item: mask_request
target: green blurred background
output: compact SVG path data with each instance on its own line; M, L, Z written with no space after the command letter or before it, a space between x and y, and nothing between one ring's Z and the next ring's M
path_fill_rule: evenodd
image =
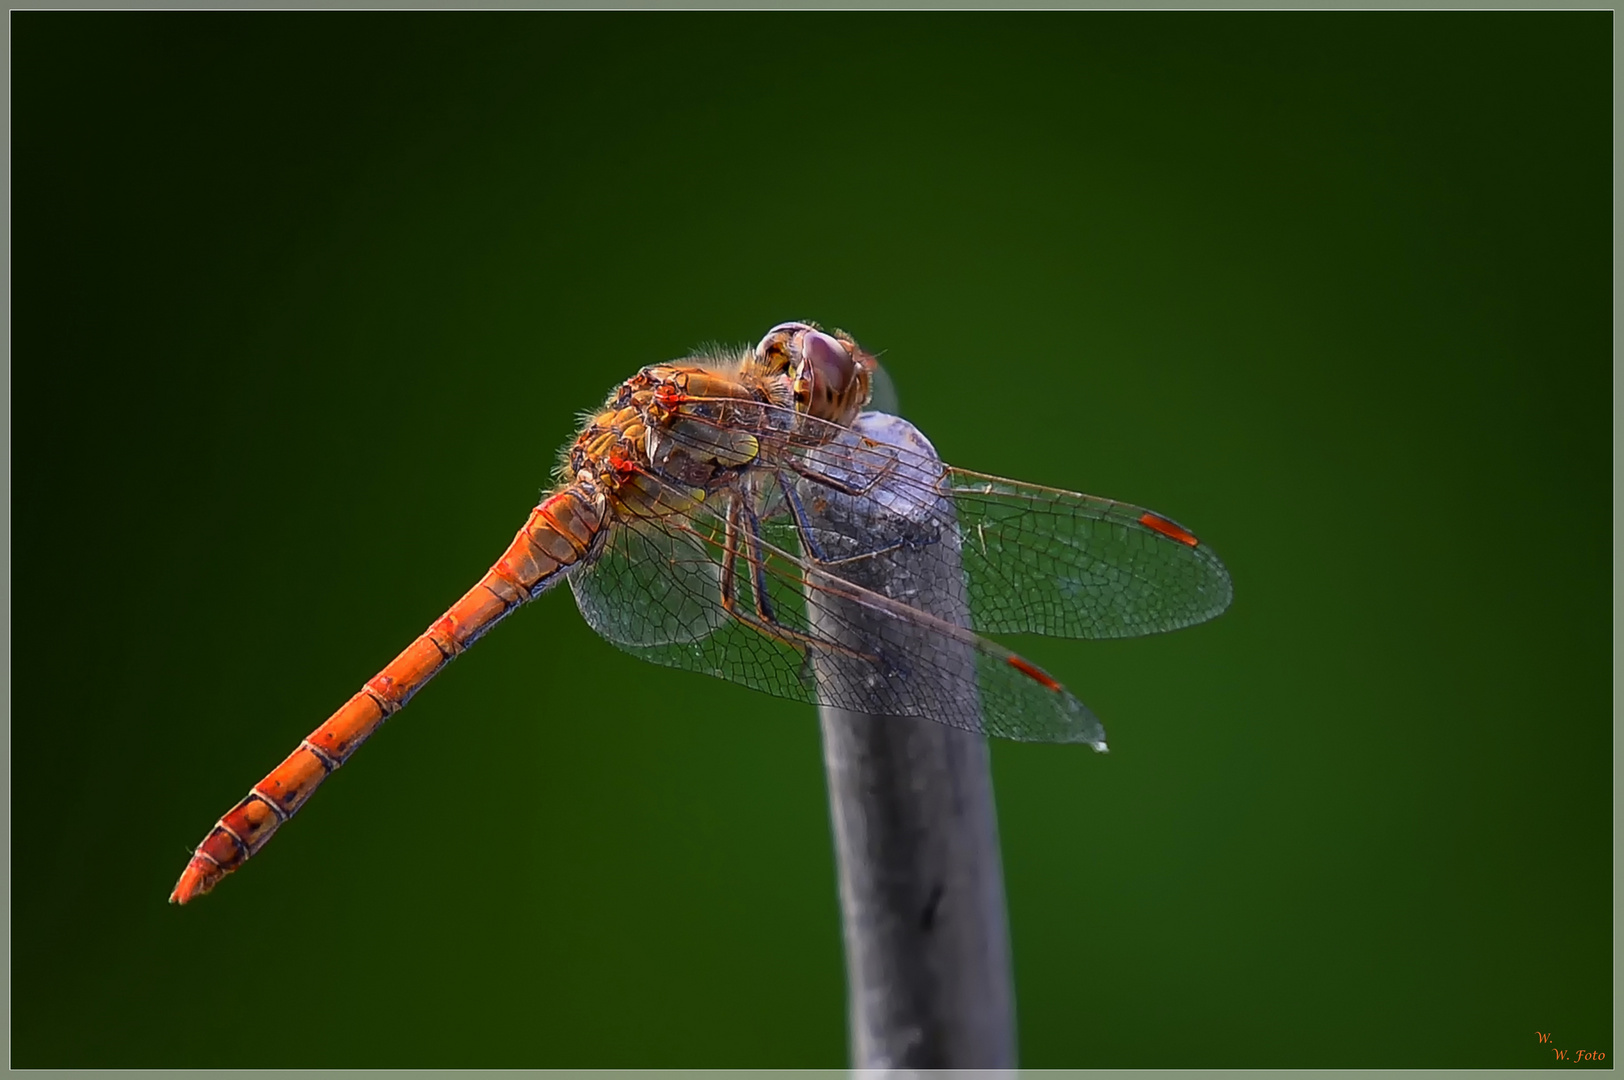
M818 734L811 709L625 657L586 629L566 589L515 617L420 696L246 869L186 910L164 904L173 881L214 819L483 572L527 514L581 411L640 366L799 317L839 325L885 356L908 414L950 462L1149 505L1196 529L1230 564L1237 601L1218 622L1158 639L1020 642L1106 720L1114 752L1000 743L994 753L1025 1064L1029 1066L1539 1066L1555 1047L1611 1053L1610 394L1610 14L232 15L13 14L13 407L12 1062L16 1066L843 1065L844 974Z

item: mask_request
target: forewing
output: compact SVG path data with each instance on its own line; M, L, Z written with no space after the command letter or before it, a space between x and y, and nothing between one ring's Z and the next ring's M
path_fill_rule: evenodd
M872 714L927 718L965 730L1027 740L1087 742L1103 750L1103 730L1085 706L1035 668L966 628L964 577L947 560L959 541L950 502L917 482L900 482L892 469L889 486L856 497L795 476L786 481L789 491L816 505L799 521L775 473L755 478L776 486L717 494L677 515L617 518L602 552L571 579L583 614L595 630L626 651L649 661L709 674L782 697ZM802 551L804 529L812 522L826 541L843 536L881 547L876 554L820 563ZM765 516L758 523L745 507Z
M975 628L990 633L1029 633L1078 638L1130 637L1172 630L1208 620L1225 610L1233 596L1228 572L1213 550L1171 519L1129 504L949 468L943 479L959 512Z
M894 447L851 429L761 406L759 412L770 419L755 432L761 460L796 478L808 521L817 503L838 499L869 500L874 506L816 523L808 532L808 554L817 560L842 560L875 553L873 517L903 505L950 499L915 521L915 532L926 538L958 529L969 595L970 625L985 633L1032 633L1073 638L1117 638L1164 632L1202 622L1224 611L1233 597L1229 574L1214 550L1169 517L1126 503L960 470L942 464L929 447ZM858 428L883 413L860 416Z
M911 424L882 414L865 414L855 430L826 445L817 457L816 476L798 473L787 501L812 556L801 563L814 587L808 590L811 621L833 641L858 643L862 657L827 650L816 658L819 678L858 702L841 706L862 712L928 717L963 729L1026 741L1084 742L1105 750L1104 727L1080 701L1035 666L969 630L973 604L961 562L964 536L933 448ZM884 659L879 664L865 658L872 653Z

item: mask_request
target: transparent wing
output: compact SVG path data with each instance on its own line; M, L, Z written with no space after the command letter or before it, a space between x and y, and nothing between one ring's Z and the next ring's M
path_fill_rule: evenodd
M701 507L686 514L661 518L632 516L616 520L598 557L569 578L579 607L589 625L618 648L647 661L727 679L776 696L809 702L819 700L804 652L784 639L760 632L737 614L754 608L748 580L735 577L724 595L726 521ZM796 598L781 575L772 579L773 596L793 618Z
M960 470L941 464L929 447L896 447L848 429L768 406L758 406L762 421L754 432L763 466L796 476L805 504L842 498L871 500L873 507L817 523L807 534L807 555L818 560L840 560L875 551L873 521L900 502L947 498L948 503L926 511L925 533L956 525L964 537L961 555L968 586L971 626L985 633L1029 633L1078 638L1128 637L1168 631L1204 621L1222 612L1233 598L1229 574L1216 553L1173 519L1127 503ZM688 431L701 432L705 425L697 420ZM703 449L707 437L696 437L693 445Z
M779 470L759 469L742 475L737 488L716 493L676 514L616 517L603 551L570 579L584 617L612 643L646 660L721 677L781 697L880 715L922 716L962 729L1022 740L1084 742L1104 750L1104 731L1085 706L1041 670L968 629L970 593L953 556L961 545L952 499L928 483L929 456L898 454L888 470L862 492Z
M1215 552L1174 521L1137 506L949 468L945 478L964 529L975 627L991 633L1029 633L1078 638L1128 637L1168 631L1205 621L1225 611L1233 596L1229 574Z
M614 527L592 567L569 578L579 609L590 627L607 640L621 646L685 647L712 635L729 620L719 603L720 563L707 544L707 538L701 530L678 531L643 527Z

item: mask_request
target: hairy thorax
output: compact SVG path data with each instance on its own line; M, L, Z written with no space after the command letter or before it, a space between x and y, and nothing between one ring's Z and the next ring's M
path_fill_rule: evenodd
M731 359L705 358L648 366L616 388L599 411L589 417L561 461L560 483L589 485L597 490L616 514L638 516L662 516L685 512L717 490L736 486L770 446L818 444L852 421L868 399L873 359L845 334L828 335L808 324L782 324L754 348Z
M697 362L648 366L615 389L599 413L592 415L566 453L562 478L569 482L589 478L617 512L638 516L662 516L687 510L713 490L730 484L760 456L760 443L755 434L793 420L788 383L782 376L761 376L741 364L731 371L714 364Z

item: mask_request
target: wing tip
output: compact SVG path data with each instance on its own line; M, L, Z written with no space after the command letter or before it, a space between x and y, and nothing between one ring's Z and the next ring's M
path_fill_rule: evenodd
M1200 547L1201 543L1197 537L1170 519L1150 511L1144 511L1137 520L1140 524L1161 535L1192 548Z

